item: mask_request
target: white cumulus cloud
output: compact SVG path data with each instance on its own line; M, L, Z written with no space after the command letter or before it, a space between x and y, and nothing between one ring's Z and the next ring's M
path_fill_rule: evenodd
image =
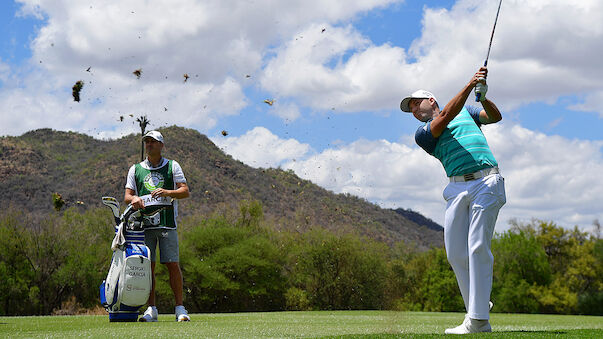
M256 127L239 137L215 137L211 139L215 144L236 159L241 161L252 167L259 168L279 167L284 161L303 157L311 151L310 145L301 143L294 139L281 139L266 128L264 127Z
M214 141L234 157L254 167L279 166L292 170L301 177L337 193L348 193L359 196L386 208L411 208L442 224L446 205L441 193L448 182L441 164L434 158L412 143L409 138L399 142L391 142L384 140L360 140L316 153L294 139L280 139L263 127L257 127L240 137ZM507 194L507 203L501 210L497 225L498 232L508 228L508 221L513 218L528 222L533 218L553 221L565 227L577 225L583 229L590 229L595 219L603 220L599 197L603 196L603 182L597 179L603 171L602 141L588 141L574 140L535 132L514 124L486 125L484 131L504 177Z
M281 102L277 99L273 104L269 112L270 113L279 117L286 122L292 122L299 118L301 115L298 105L293 102Z
M441 189L445 183L445 174L437 160L429 156L421 149L401 143L394 143L384 140L376 140L372 141L362 139L351 143L313 155L302 161L289 162L283 167L292 169L301 177L313 181L321 186L339 193L348 193L365 198L386 208L411 208L434 218L437 211L441 212L442 198Z
M335 106L339 112L370 110L395 110L402 96L419 88L429 88L445 103L457 93L484 61L498 1L459 0L449 9L424 8L422 33L407 49L389 44L375 45L352 26L327 28L328 34L320 34L317 24L309 25L296 36L277 48L275 56L271 58L264 69L262 83L265 89L296 98L310 107L323 110ZM489 82L491 96L497 98L503 108L514 108L526 103L539 102L553 103L560 96L601 93L603 69L592 65L603 50L603 3L595 0L582 1L578 3L550 0L546 1L510 0L503 4L497 26L489 62ZM593 97L588 106L602 111L599 97Z
M176 0L172 1L148 0L117 1L17 0L21 5L18 16L33 16L42 20L31 44L32 56L28 66L21 70L8 70L0 64L0 80L6 82L0 90L0 108L5 115L0 122L0 135L18 135L32 128L47 127L63 130L74 130L95 135L114 136L135 131L137 126L125 126L116 119L122 115L148 115L155 124L180 124L207 132L221 117L239 113L248 103L243 89L252 86L272 48L298 33L303 26L318 22L340 22L372 9L384 7L401 0L339 0L281 1L259 0L251 2L228 0ZM294 101L287 101L273 112L282 119L295 120L301 115ZM77 80L85 80L80 104L71 101L71 88ZM136 79L132 72L138 69L143 70L140 79ZM18 111L21 117L17 122L14 116ZM184 73L190 78L184 84ZM9 83L8 78L20 79Z
M584 226L591 224L596 219L603 220L603 213L599 199L603 192L603 182L597 179L603 171L603 155L601 151L603 141L572 140L558 136L550 136L529 130L518 125L502 125L489 128L488 137L490 145L499 163L506 181L508 203L501 213L504 220L513 217L528 219L535 218L555 221L567 226L579 225Z

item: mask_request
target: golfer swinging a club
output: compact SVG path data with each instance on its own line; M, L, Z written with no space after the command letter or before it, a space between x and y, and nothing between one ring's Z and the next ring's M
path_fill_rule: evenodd
M487 69L483 66L450 102L441 111L434 95L426 90L418 90L402 100L400 107L402 111L411 112L419 121L426 123L418 129L415 135L415 139L418 145L441 162L450 181L442 194L447 202L444 225L444 241L448 260L454 270L467 312L465 319L460 326L445 330L446 334L463 334L481 332L491 332L491 326L489 322L490 296L492 286L493 258L490 247L495 225L499 210L506 202L504 180L499 172L498 165L481 130L481 125L495 123L502 119L501 114L495 104L486 97L487 87L486 83ZM480 94L481 108L465 106L465 102L475 87Z

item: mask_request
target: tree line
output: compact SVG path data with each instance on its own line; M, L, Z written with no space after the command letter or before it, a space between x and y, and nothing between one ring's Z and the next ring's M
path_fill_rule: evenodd
M464 311L463 302L443 247L420 252L411 244L400 242L392 246L358 235L349 233L335 234L318 227L302 232L283 231L263 218L262 204L257 201L242 201L238 209L208 216L189 216L179 222L180 256L184 279L185 305L191 313L249 311L383 309L407 311ZM111 260L112 218L107 209L93 208L81 212L73 208L38 218L9 207L0 219L0 315L31 315L64 314L68 305L76 304L80 310L98 307L99 285L106 275ZM581 314L603 315L603 241L598 235L588 234L577 229L569 230L548 221L534 220L525 224L513 222L509 230L495 235L491 245L495 260L492 299L495 304L494 312ZM164 265L157 265L157 299L160 312L173 310L173 299Z

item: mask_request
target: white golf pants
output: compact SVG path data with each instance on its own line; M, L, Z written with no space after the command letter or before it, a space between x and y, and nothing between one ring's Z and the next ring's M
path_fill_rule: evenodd
M444 236L447 258L455 273L468 315L474 319L489 319L489 302L492 285L493 259L491 251L491 241L499 209L506 203L504 180L500 174L493 174L482 178L465 182L449 182L443 193L444 197L447 202L444 225Z

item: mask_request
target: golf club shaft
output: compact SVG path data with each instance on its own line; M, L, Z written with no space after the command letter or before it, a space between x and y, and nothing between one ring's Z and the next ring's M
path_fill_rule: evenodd
M488 66L487 65L493 40L493 38L497 22L501 6L502 2L502 0L500 0L499 3L496 15L495 20L491 34L489 45L486 58L484 63L484 67Z
M495 20L491 34L491 35L487 52L487 55L484 63L484 67L487 67L487 65L493 40L493 38L498 18L502 2L502 0L500 0L499 3L496 15ZM476 93L476 97L474 101L479 102L481 98L481 93L477 92Z

